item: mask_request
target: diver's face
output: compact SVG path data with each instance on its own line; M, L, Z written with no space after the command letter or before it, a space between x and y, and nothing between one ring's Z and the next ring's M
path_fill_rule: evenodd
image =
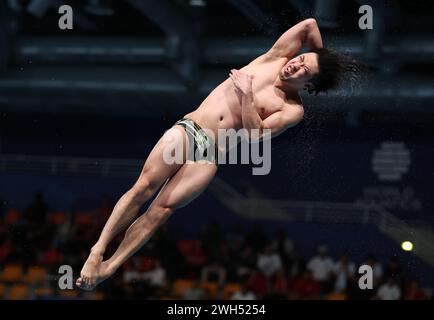
M298 89L303 88L306 83L316 74L319 72L318 59L318 55L311 52L309 53L302 54L290 60L281 70L279 74L280 80L289 84Z

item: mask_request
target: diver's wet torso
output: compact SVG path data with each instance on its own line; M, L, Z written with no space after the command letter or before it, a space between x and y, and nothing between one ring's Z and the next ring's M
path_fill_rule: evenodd
M186 114L183 118L187 118L192 120L204 129L212 131L214 137L216 137L216 143L220 152L225 152L235 146L226 145L227 141L218 141L218 129L233 129L237 131L243 128L241 100L237 95L232 80L228 78L213 90L197 109L190 113ZM274 60L247 65L240 71L254 76L252 83L252 87L254 96L254 104L255 108L262 120L274 113L280 111L285 104L294 104L294 106L299 108L301 99L296 91L292 97L275 87L275 82L279 75L281 69L288 61L287 57Z

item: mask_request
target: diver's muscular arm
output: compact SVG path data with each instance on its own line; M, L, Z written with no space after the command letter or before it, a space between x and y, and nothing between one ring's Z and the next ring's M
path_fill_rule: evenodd
M261 134L263 126L263 122L256 110L254 106L254 102L252 86L252 81L253 77L238 70L233 69L230 74L230 78L232 79L236 91L241 103L241 110L243 126L247 131L249 136ZM251 129L258 129L254 131Z
M301 105L285 105L281 110L272 114L268 117L263 120L263 130L267 129L271 130L271 136L269 137L274 137L279 135L289 128L290 128L296 125L303 119L304 115L304 111ZM264 138L262 135L260 139Z
M315 19L311 18L300 22L291 28L287 31L278 39L266 55L273 58L288 57L288 58L293 56L301 49L303 45L306 45L308 49L318 48L322 48L323 44L321 34Z
M232 69L229 77L232 79L236 91L241 103L241 110L243 126L247 131L250 141L257 141L277 136L287 129L299 123L303 119L304 111L301 104L287 104L279 111L272 114L263 120L261 118L257 112L254 103L252 84L253 77L238 70Z
M308 49L323 48L323 42L321 34L317 23L315 19L307 19L312 21L308 24L308 28L305 40L305 44Z
M246 93L241 95L241 101L242 117L243 127L247 130L249 137L262 134L263 122L256 110L254 106L253 92L250 90ZM257 129L256 131L252 132L252 129Z

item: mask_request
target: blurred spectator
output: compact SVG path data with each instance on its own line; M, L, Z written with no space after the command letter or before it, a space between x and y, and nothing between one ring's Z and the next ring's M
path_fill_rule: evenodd
M140 262L140 257L136 256L137 257L133 257L123 265L123 272L122 277L123 275L123 281L125 284L129 284L137 281L142 278L141 277L139 270Z
M198 278L195 278L192 283L192 286L187 289L184 293L182 297L182 299L187 300L201 300L206 298L206 291L200 286L200 282Z
M257 258L251 246L246 246L242 251L237 262L238 267L236 273L237 271L238 280L241 280L245 278L243 277L248 277L251 273L256 267Z
M397 281L398 285L402 287L403 285L403 280L402 269L400 265L399 260L395 257L391 257L388 261L388 262L384 271L384 277L387 279L392 278L392 277Z
M369 255L367 259L362 265L370 265L373 271L373 283L375 289L381 282L383 278L383 268L381 264L379 263L374 255Z
M153 270L155 266L156 261L154 256L151 256L151 253L145 251L140 255L138 257L139 264L138 269L139 272L144 273Z
M276 273L277 272L282 269L282 262L280 256L274 251L273 246L271 243L267 245L266 245L265 249L259 254L258 255L257 265L259 269L263 272L266 277L269 278L273 277Z
M203 266L205 262L205 253L200 244L199 241L193 240L181 240L176 243L182 255L186 262L186 268L188 273L195 276L200 273Z
M263 249L269 241L268 238L263 230L261 225L257 223L255 223L250 230L246 235L245 244L251 247L256 252L263 250Z
M321 284L322 290L324 293L328 293L331 289L331 284L333 273L334 268L335 268L333 260L328 256L328 251L327 247L323 245L318 247L318 255L312 258L308 263L307 267L312 273L313 279Z
M229 299L234 300L256 300L256 297L253 291L249 288L248 284L244 282L242 285L241 290L239 291L234 292L231 298Z
M311 270L306 269L302 276L297 278L290 282L289 289L290 287L290 298L295 299L300 299L304 300L308 299L313 300L319 299L321 290L321 284L313 278L313 274Z
M204 251L198 239L173 239L173 233L169 232L168 225L164 224L138 255L134 256L124 264L122 273L111 281L105 282L99 287L108 299L114 298L133 299L172 297L167 289L175 279L195 277L192 287L185 292L182 299L208 299L204 286L209 284L198 281L201 275L204 282L217 282L222 290L226 281L244 283L243 288L240 292L224 296L234 299L278 299L282 298L303 299L317 299L321 298L334 299L372 299L382 299L393 300L402 297L407 300L423 300L431 298L431 293L422 289L418 281L410 281L404 291L399 284L405 281L405 274L398 260L394 257L390 258L384 270L384 278L391 280L377 289L383 277L383 267L374 256L369 256L364 264L370 265L373 269L374 277L374 290L361 290L358 286L355 264L347 257L343 255L335 265L327 253L327 248L320 247L317 255L310 260L305 272L304 257L294 249L294 245L283 229L278 229L276 238L271 242L267 242L267 237L259 224L254 225L247 236L243 237L240 225L235 225L224 240L217 224L209 224L202 230L201 239L209 253ZM48 273L56 273L60 264L67 264L73 266L74 270L80 270L97 233L93 229L94 225L75 223L72 212L65 212L62 222L56 223L54 219L39 221L40 217L47 213L47 206L39 193L26 211L26 216L36 220L31 224L25 222L24 218L12 224L0 223L0 265L19 264L25 269L31 265L39 265L48 268ZM122 239L122 234L118 234L105 253L108 257ZM98 209L103 215L109 212L109 200L103 198ZM331 288L335 289L332 294L323 295ZM80 298L89 298L81 293ZM216 288L216 283L210 285Z
M49 268L52 271L56 271L57 273L58 268L61 263L62 259L62 256L60 252L57 247L51 246L47 243L45 251L44 249L41 254L39 260L39 264Z
M223 239L218 225L217 223L209 223L203 225L201 234L200 239L201 245L204 251L208 262L216 260L220 258L220 252L221 244Z
M279 254L291 257L295 252L295 249L293 241L289 238L285 229L281 228L280 227L277 231L276 239L273 242L273 247Z
M166 272L157 258L154 262L154 267L150 270L142 273L142 279L148 281L149 281L150 285L157 287L165 287L166 285Z
M167 285L166 272L163 267L162 267L159 259L155 259L153 264L153 268L150 270L142 273L141 275L141 279L147 282L150 288L153 295L157 296L161 296L162 292L165 290Z
M55 232L55 237L54 235L53 243L60 245L65 244L68 242L71 242L71 238L73 240L71 229L72 228L71 219L71 215L67 214L69 215L66 215L66 221L58 226Z
M160 253L160 257L161 264L166 271L167 271L167 275L170 280L174 280L175 278L179 277L182 272L185 271L185 262L176 244L176 242L173 238L168 228L167 222L166 224L161 225L154 237L155 245L155 252Z
M295 255L295 249L293 241L289 238L287 234L285 229L279 228L277 231L277 235L272 244L274 248L280 256L282 261L283 268L287 271L291 269Z
M257 298L258 299L262 299L268 292L268 284L267 279L260 269L254 269L251 274L250 278L248 279L247 286L252 289L252 290Z
M0 265L4 265L8 257L12 251L13 250L13 246L12 241L11 241L3 236L0 236Z
M380 300L399 300L401 297L401 290L396 281L394 278L389 278L387 282L379 287L378 292L377 290L376 298Z
M353 280L355 273L355 264L349 260L348 255L342 255L339 261L335 264L333 272L335 276L334 291L338 293L342 293L345 292L348 286L348 282Z
M222 241L220 248L220 255L217 260L228 270L226 271L232 271L237 268L235 266L237 262L231 254L228 246L226 242ZM239 256L239 251L238 254Z
M288 271L288 276L291 277L295 277L300 275L306 268L306 263L304 258L303 255L296 251L295 250L294 254L291 267Z
M241 224L236 224L232 226L232 227L225 237L225 241L229 249L231 255L238 255L242 248L244 240L244 235L242 229Z
M111 214L112 210L113 210L113 206L112 202L110 198L107 194L103 194L103 195L100 202L98 207L95 210L95 223L99 228L103 227Z
M218 262L216 261L212 263L212 264L204 266L202 269L201 276L201 281L204 282L210 281L213 282L217 282L221 288L225 284L226 278L226 269Z
M29 207L26 208L23 213L24 218L29 222L43 224L47 220L47 216L49 208L48 204L46 202L42 193L38 192L36 194Z
M419 282L415 280L412 280L408 285L405 291L404 299L407 300L427 300L428 296L425 292L420 286Z
M272 293L276 295L276 294L284 296L287 296L288 292L288 280L283 269L280 269L276 274L273 280L272 281L271 289Z

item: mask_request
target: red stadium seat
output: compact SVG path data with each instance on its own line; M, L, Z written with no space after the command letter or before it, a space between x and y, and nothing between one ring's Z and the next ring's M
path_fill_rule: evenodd
M13 248L11 244L9 243L2 243L4 244L0 244L0 262L4 261L9 255L12 251Z
M2 272L0 276L0 280L2 281L9 282L14 282L21 281L23 276L23 270L22 266L18 265L10 264L11 265L6 265Z
M8 225L12 225L13 224L20 218L20 214L18 211L18 210L12 208L8 210L5 216L4 222Z
M196 266L200 266L204 263L205 259L205 254L202 249L198 240L180 240L177 244L179 249L181 253L186 259L189 264L189 265Z
M174 281L172 288L172 295L178 298L182 297L186 290L192 287L193 281L190 279L178 279Z
M67 214L62 212L53 212L55 213L51 213L49 217L49 222L54 225L59 225L65 223L67 218Z
M0 282L0 299L4 299L5 294L6 290L6 286L5 284Z
M200 287L204 289L207 293L208 299L216 299L219 287L219 284L216 282L210 282L206 281L208 282L202 282L200 285Z
M80 296L80 292L76 290L61 290L59 291L59 295L61 298L70 299L75 299L79 297Z
M54 295L54 290L52 288L42 287L43 288L38 288L34 290L34 294L36 298L47 297L53 297Z
M230 283L226 284L223 290L223 299L226 300L230 299L235 292L238 292L242 290L242 286L240 284L234 283Z
M29 290L27 285L23 284L15 284L11 286L7 299L12 300L25 300L30 298L29 295Z
M28 270L23 280L28 283L40 283L44 282L47 272L48 271L44 268L37 266L31 266Z
M81 213L76 213L74 216L74 224L77 225L88 226L92 224L94 218L92 214L85 212L79 212Z

